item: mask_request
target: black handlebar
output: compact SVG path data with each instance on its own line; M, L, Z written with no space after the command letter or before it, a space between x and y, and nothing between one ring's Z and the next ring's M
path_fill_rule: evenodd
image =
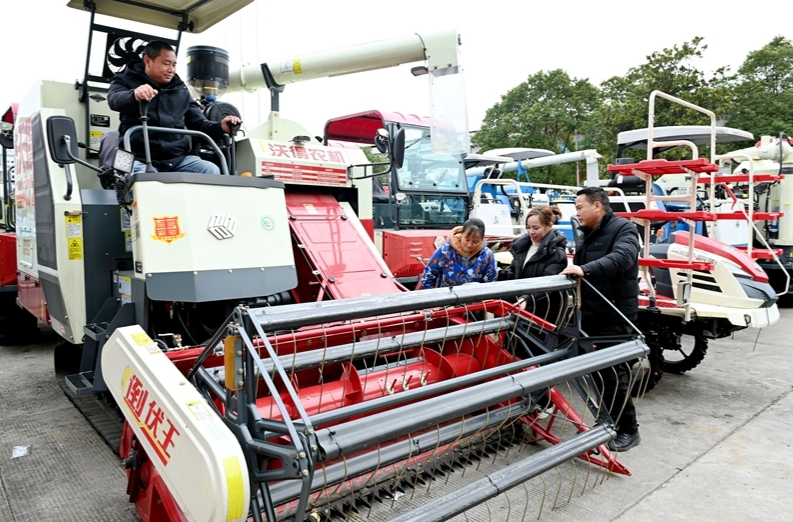
M141 119L146 118L147 118L148 109L150 102L150 100L142 99L143 100L139 100L139 107L141 118Z

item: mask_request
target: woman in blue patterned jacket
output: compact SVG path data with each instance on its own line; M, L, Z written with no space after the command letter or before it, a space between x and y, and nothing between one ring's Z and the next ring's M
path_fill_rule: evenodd
M471 218L461 226L456 227L452 230L448 240L442 244L431 257L424 271L421 283L421 288L453 287L471 282L491 282L497 280L497 275L495 259L493 253L485 244L485 225L483 221L477 218Z

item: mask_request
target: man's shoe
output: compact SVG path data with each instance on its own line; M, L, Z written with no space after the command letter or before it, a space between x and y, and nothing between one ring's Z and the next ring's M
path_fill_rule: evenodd
M639 432L637 431L631 434L625 433L620 433L611 441L609 441L608 446L609 450L617 452L625 452L636 446L641 442L641 438Z

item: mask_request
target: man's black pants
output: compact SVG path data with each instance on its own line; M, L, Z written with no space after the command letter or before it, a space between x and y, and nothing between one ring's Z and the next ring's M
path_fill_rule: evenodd
M635 407L630 394L631 388L631 372L628 364L623 363L616 366L596 372L593 376L600 390L604 404L609 410L609 414L615 422L616 433L623 433L632 434L638 431L638 426ZM582 328L587 335L591 337L632 334L633 330L631 326L626 323L613 325L595 324L589 323L588 325L582 324ZM596 343L596 349L606 348L619 343ZM630 320L635 323L635 317Z

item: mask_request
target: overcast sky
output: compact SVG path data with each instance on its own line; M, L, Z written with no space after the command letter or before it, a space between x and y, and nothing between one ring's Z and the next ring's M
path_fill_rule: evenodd
M765 45L776 35L793 36L793 29L784 8L745 6L737 12L724 2L693 1L646 4L617 0L549 2L513 1L465 2L442 0L359 1L355 0L280 2L259 0L204 33L184 37L179 71L183 76L184 52L189 45L217 45L230 51L232 64L272 62L314 52L415 33L457 27L462 37L461 62L465 71L469 129L478 130L486 110L500 100L500 96L540 70L562 69L572 76L598 83L643 62L647 54L703 35L708 48L704 59L695 64L708 72L727 64L735 71L749 52ZM4 107L21 98L38 79L72 82L83 75L89 14L66 7L67 0L2 0L2 32L6 67L0 87L0 102ZM428 115L428 77L412 77L408 65L396 68L288 85L281 99L281 116L301 123L313 134L321 134L327 118L372 109ZM267 93L229 97L241 110L248 126L265 119L270 107ZM166 37L177 33L159 32Z

